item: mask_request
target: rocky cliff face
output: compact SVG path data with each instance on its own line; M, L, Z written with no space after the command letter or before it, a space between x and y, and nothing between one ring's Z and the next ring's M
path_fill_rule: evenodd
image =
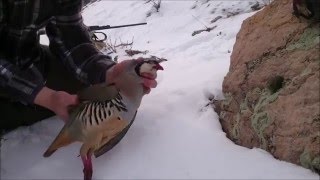
M320 89L319 68L320 64L319 47L320 37L319 22L312 20L300 19L292 15L292 0L276 0L262 10L243 22L242 27L237 37L231 57L231 63L229 71L223 82L223 90L225 99L215 103L215 109L219 115L222 126L228 137L237 144L251 148L258 147L265 149L277 158L304 166L320 173Z

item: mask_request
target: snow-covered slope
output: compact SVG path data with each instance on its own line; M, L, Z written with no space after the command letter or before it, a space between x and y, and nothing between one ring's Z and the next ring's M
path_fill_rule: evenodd
M166 71L160 72L158 80L159 86L144 98L135 122L121 143L109 152L98 158L93 160L94 172L94 179L212 179L318 179L319 176L304 168L274 159L270 154L260 149L249 149L235 145L225 135L220 126L217 115L208 104L208 98L214 95L218 98L222 98L221 88L223 79L228 70L230 57L235 38L243 20L254 14L250 8L253 2L245 1L163 1L159 12L155 12L151 3L147 4L143 1L129 1L102 1L89 6L84 10L84 17L86 25L117 25L142 22L147 22L148 26L141 26L103 31L113 40L121 38L123 42L134 40L133 49L150 51L146 56L151 55L167 58L168 62L162 63ZM49 158L43 158L42 154L63 125L62 121L54 117L28 127L22 127L5 135L1 148L1 179L82 179L82 160L78 157L80 144L76 143L59 150ZM193 31L206 28L202 23L209 27L217 26L214 30L191 36ZM122 50L118 49L119 60L132 58L126 56ZM223 16L213 24L209 22L218 16ZM238 12L238 15L230 16L230 12Z

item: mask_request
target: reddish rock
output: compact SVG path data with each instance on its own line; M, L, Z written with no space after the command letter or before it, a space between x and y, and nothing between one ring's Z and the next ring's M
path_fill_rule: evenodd
M270 152L274 157L303 166L319 173L320 169L320 86L319 74L320 66L319 44L320 40L319 21L302 19L292 15L292 0L275 0L261 11L244 21L237 37L231 57L231 62L229 71L223 82L223 92L226 98L214 104L219 115L222 126L228 137L237 144L251 148L260 147Z

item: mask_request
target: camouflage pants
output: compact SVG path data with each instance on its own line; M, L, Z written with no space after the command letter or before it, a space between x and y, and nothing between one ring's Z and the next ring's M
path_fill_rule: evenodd
M22 126L30 125L43 119L53 116L54 114L53 112L45 108L35 105L25 105L21 103L16 101L12 101L9 96L7 96L0 88L0 110L1 114L0 123L1 130L0 133ZM73 94L85 86L71 74L55 56L50 53L48 47L42 47L41 62L35 64L40 70L46 80L46 86L55 90L62 90Z

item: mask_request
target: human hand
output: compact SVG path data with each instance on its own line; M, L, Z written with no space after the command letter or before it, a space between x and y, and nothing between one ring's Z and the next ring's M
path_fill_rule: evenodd
M73 105L79 104L78 100L77 95L72 95L66 92L62 91L57 91L44 87L38 94L35 99L34 102L36 104L42 106L51 110L52 111L65 122L67 121L69 117L68 108Z

